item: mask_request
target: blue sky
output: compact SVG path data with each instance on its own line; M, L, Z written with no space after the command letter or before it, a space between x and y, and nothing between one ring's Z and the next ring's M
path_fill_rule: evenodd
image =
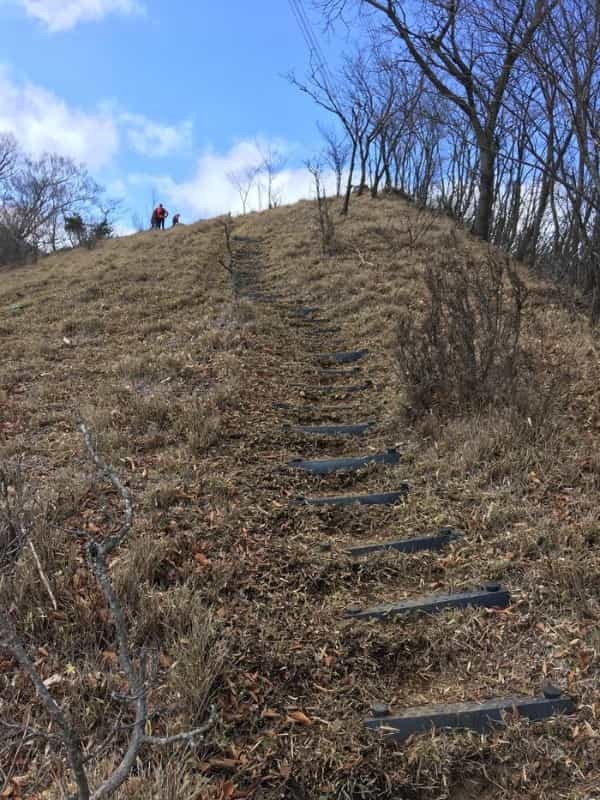
M287 0L210 2L203 0L174 3L155 0L0 0L0 130L12 130L25 148L37 155L48 149L82 160L113 195L123 195L128 210L122 224L130 225L132 213L147 216L153 188L171 210L180 210L187 220L240 208L236 193L227 178L227 173L250 165L258 158L256 141L276 146L287 158L278 185L285 201L308 195L310 185L302 166L303 158L314 155L321 145L315 122L325 116L310 100L292 88L282 75L292 68L303 75L308 65L308 51ZM343 44L318 37L330 61L334 64ZM313 18L316 32L320 34L320 20Z

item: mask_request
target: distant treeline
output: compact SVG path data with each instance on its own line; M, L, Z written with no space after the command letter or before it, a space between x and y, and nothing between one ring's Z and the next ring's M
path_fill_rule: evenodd
M33 261L41 254L54 251L67 246L91 245L99 238L110 236L112 232L111 216L117 205L106 200L103 188L90 176L85 168L62 156L47 154L35 160L23 152L12 134L0 134L0 265Z

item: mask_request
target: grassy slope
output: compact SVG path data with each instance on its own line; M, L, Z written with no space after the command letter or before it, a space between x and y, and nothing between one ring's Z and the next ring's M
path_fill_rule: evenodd
M244 302L234 319L225 272L215 263L222 247L222 229L214 222L107 243L95 252L60 254L31 269L2 276L0 323L5 355L0 384L0 433L4 455L22 457L30 482L48 508L48 523L37 530L37 543L60 608L54 613L33 566L24 557L17 579L23 631L45 677L60 676L52 691L71 705L96 744L109 734L120 709L110 692L123 691L109 621L77 545L64 530L109 528L115 521L116 499L93 478L72 423L81 412L95 428L102 450L126 478L137 500L137 519L131 543L112 567L137 641L150 641L159 659L152 705L170 709L153 719L154 731L174 731L203 717L209 696L219 704L220 723L206 746L193 753L152 755L122 793L127 798L324 797L488 798L587 798L598 784L599 535L597 518L599 361L596 342L582 318L551 289L532 281L525 339L537 356L531 391L512 409L444 421L435 416L411 429L400 418L401 378L393 360L397 310L422 304L421 269L448 244L446 220L426 230L414 212L395 200L356 200L349 220L338 224L339 254L321 259L313 206L307 203L237 220L235 232L257 240L258 258L244 242L236 243L246 266L277 291L319 306L341 333L312 337L272 306ZM404 705L536 692L546 677L572 690L582 703L578 718L531 725L513 720L506 729L485 737L462 733L422 737L396 748L362 731L361 721L374 699ZM363 371L376 383L373 392L329 404L330 419L382 422L362 443L301 441L280 426L296 416L272 409L273 401L304 402L295 385L315 382L310 352L359 345L374 351ZM368 625L346 621L341 611L351 602L385 602L437 589L468 587L487 578L501 579L513 591L514 603L506 612L467 611L419 621ZM399 469L372 468L359 476L303 480L278 469L293 455L355 453L397 444L403 453ZM466 530L466 538L443 555L384 556L355 564L341 552L347 543L434 530L449 523ZM412 494L402 508L319 512L287 503L296 494L390 490L406 477ZM60 762L39 747L17 752L15 795L61 797L40 776L61 781ZM10 661L0 661L1 716L44 718ZM478 249L459 233L456 246ZM111 766L107 757L96 765L100 774ZM331 553L318 549L324 539L334 544ZM319 421L321 414L304 411L303 419ZM552 385L552 403L546 399L542 387Z

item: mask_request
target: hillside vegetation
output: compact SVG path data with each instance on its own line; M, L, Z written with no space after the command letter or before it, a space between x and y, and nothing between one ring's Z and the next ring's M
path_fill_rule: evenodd
M0 313L3 359L0 381L0 450L4 466L21 462L37 551L58 607L54 607L29 549L24 549L14 574L3 577L0 593L41 676L75 722L92 759L88 766L96 783L112 770L126 744L131 718L110 615L84 558L79 530L103 536L120 524L119 496L93 469L75 425L83 417L94 432L99 450L131 489L136 509L130 540L112 558L111 571L134 643L152 653L149 732L165 736L202 723L214 702L218 721L198 745L144 751L117 797L130 800L314 798L539 798L592 800L600 782L599 620L600 354L596 337L571 296L515 267L526 291L513 375L498 370L485 397L458 392L424 389L417 369L407 370L408 336L417 347L433 289L460 264L476 273L491 256L444 217L430 217L396 198L357 198L347 219L335 215L335 253L322 257L315 205L307 202L233 220L235 262L256 289L280 294L280 302L232 298L228 274L218 263L225 249L221 220L100 243L96 250L59 253L32 267L2 273ZM577 698L577 715L533 723L513 718L487 735L456 731L422 735L394 746L362 726L374 701L399 707L537 693L548 680ZM51 733L49 721L27 678L10 658L0 658L0 797L63 798L74 790L61 747L41 736L15 735L8 724ZM475 586L492 579L511 590L512 602L507 610L468 609L425 617L366 623L345 618L344 608ZM365 392L314 399L300 387L318 384L315 353L358 347L371 351L350 383L374 381ZM289 459L373 453L395 445L402 456L398 467L372 466L359 473L318 479L284 469ZM357 562L344 552L349 544L436 532L447 525L465 534L441 553L381 554ZM391 507L312 508L292 502L296 497L395 490L404 479L411 485L406 503ZM361 440L299 438L283 423L378 422ZM317 315L339 331L320 333L289 313L297 302L321 308Z

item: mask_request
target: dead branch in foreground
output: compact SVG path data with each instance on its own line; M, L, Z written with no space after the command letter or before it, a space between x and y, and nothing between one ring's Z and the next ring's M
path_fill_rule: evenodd
M225 239L225 248L226 252L224 258L219 258L218 263L228 272L230 279L233 299L236 304L239 300L239 277L235 266L235 262L231 240L232 223L230 214L222 223Z
M128 746L118 765L109 777L96 789L91 788L86 766L89 758L85 753L80 735L65 710L57 703L44 683L35 665L18 636L8 608L0 608L0 651L13 658L31 682L42 704L58 732L56 736L48 735L48 741L59 741L66 751L67 759L77 787L77 793L72 800L103 800L112 796L127 779L143 746L166 746L183 742L188 743L201 739L215 723L217 715L215 706L211 706L208 719L200 727L171 736L159 737L146 735L148 685L146 672L147 654L143 650L133 655L123 611L110 577L108 559L109 554L126 541L133 523L134 509L131 494L112 467L102 460L94 444L90 430L83 422L79 428L89 455L100 475L108 480L121 498L123 505L123 522L116 534L100 539L85 531L77 532L85 539L88 564L99 584L110 612L115 629L119 662L126 679L128 689L126 699L135 715L130 730ZM0 515L8 529L21 544L31 540L18 504L11 501L5 472L0 470ZM54 598L46 577L40 572L43 581L54 603ZM40 571L39 559L35 559Z

